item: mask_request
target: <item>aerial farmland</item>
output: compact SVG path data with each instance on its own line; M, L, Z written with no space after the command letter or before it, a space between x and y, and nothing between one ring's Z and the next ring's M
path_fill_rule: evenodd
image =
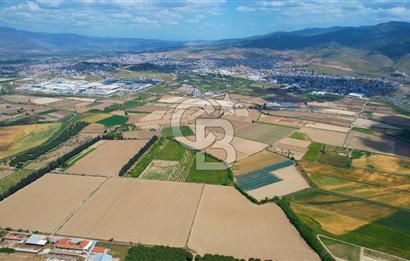
M157 73L149 71L132 71L129 65L117 64L121 69L87 77L103 81L105 77L127 82L122 76L137 78L154 75L163 78L147 89L108 95L54 94L20 93L0 95L0 249L14 249L16 258L23 256L21 249L31 252L33 258L56 258L72 260L93 260L101 254L128 261L153 253L181 260L262 260L297 261L305 260L374 261L377 256L389 261L410 259L410 204L408 116L392 109L391 104L372 98L354 98L343 95L318 96L311 93L287 93L282 85L239 78L193 72ZM180 53L172 53L165 60L181 56L193 58ZM30 244L33 239L45 244L41 246ZM88 243L96 250L85 249Z

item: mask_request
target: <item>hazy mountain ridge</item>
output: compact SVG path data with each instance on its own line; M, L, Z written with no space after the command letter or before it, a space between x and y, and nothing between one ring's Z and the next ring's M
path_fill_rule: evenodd
M5 27L0 27L0 52L6 52L11 53L15 52L32 53L43 53L47 54L54 53L72 53L95 52L121 52L140 51L164 48L180 47L184 46L182 42L132 38L91 37L78 35L79 34L53 33L40 33L23 31Z

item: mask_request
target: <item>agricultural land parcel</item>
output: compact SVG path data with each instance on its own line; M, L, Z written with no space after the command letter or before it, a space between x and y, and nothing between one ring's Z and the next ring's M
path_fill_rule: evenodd
M82 174L102 176L118 176L121 169L128 161L131 158L147 143L147 140L110 140L108 141L100 141L101 144L93 151L89 154L82 158L66 171L67 173L76 174Z
M0 223L2 228L12 227L10 228L38 231L49 233L53 232L62 221L89 195L98 188L98 187L104 180L103 178L74 176L70 175L46 174L45 176L0 202L1 213L9 213L6 215L0 215Z
M0 127L0 159L34 147L39 145L44 142L48 139L57 131L61 124L57 123L50 124L38 124L22 125L12 126Z

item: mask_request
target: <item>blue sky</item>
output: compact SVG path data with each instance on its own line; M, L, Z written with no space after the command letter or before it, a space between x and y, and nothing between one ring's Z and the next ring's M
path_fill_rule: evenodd
M258 35L278 31L288 31L302 29L310 27L325 27L337 25L346 26L353 26L373 24L394 20L399 21L410 21L410 1L395 1L345 0L341 1L309 0L305 1L291 0L284 1L272 0L261 1L207 0L72 0L0 0L0 25L31 31L75 33L92 36L130 37L176 40L207 40L232 38Z

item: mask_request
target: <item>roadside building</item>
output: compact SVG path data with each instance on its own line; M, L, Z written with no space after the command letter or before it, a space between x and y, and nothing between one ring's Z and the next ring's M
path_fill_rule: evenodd
M26 239L25 243L30 245L43 246L47 244L48 240L46 236L39 234L32 234L31 236Z

